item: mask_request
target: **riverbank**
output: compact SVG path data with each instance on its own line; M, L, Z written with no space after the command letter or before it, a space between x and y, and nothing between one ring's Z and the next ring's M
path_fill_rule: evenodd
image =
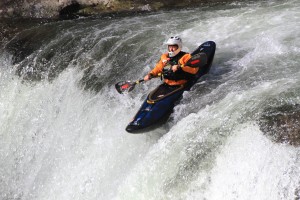
M56 1L46 0L22 0L18 1L10 0L5 0L2 2L0 2L0 18L9 18L13 17L30 18L46 18L57 19L61 18L66 19L72 18L80 16L86 16L112 13L127 12L144 12L157 11L165 9L184 8L192 7L211 4L223 4L229 2L234 2L231 0L227 0L223 1L217 0L191 0L187 1L175 0L155 0L151 1L147 0L60 0Z

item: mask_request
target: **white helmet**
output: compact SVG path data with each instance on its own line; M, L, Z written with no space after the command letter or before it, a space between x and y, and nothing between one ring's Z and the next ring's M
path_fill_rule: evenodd
M178 48L175 52L171 52L170 53L169 48L168 49L169 57L173 57L175 56L181 51L182 47L182 41L180 37L176 36L174 37L170 37L167 42L166 44L169 46L170 45L177 45L178 47Z

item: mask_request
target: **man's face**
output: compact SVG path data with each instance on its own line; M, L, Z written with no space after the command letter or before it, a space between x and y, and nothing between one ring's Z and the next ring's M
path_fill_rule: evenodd
M170 52L174 52L178 49L178 45L168 45L168 48Z

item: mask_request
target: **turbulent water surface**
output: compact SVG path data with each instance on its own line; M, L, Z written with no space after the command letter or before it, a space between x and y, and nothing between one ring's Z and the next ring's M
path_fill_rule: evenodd
M12 38L3 38L1 42L0 61L0 199L40 200L113 199L141 200L160 199L300 199L300 147L274 142L260 131L258 120L264 110L271 106L300 103L300 39L300 0L282 1L262 1L251 3L232 3L225 6L205 7L188 10L162 12L135 16L86 18L68 21L32 23ZM159 128L145 134L134 135L126 133L125 128L136 112L150 90L160 83L158 79L139 85L130 94L120 95L115 91L114 84L122 80L134 80L143 77L156 63L161 53L166 51L165 41L171 35L180 35L184 42L184 50L190 52L203 42L213 40L217 45L216 55L210 73L201 79L190 91L185 93L181 102L175 109L168 122Z

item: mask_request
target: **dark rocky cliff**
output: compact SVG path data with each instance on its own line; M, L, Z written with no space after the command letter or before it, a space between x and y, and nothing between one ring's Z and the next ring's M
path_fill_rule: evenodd
M124 12L147 11L154 11L162 9L175 8L190 7L204 3L214 3L219 0L190 0L186 1L178 0L114 0L17 0L19 1L11 0L1 0L0 5L0 17L13 17L36 18L57 18L61 17L66 18L83 15L90 15L107 13Z

